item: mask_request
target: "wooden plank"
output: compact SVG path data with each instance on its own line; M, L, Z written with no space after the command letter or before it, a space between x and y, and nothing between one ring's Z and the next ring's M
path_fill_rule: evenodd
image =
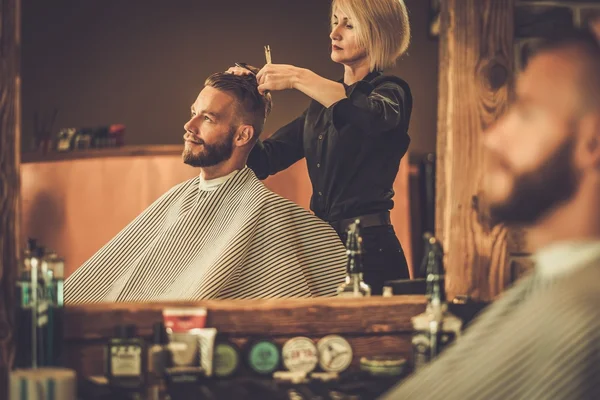
M18 218L20 179L19 171L20 127L20 82L19 67L20 45L20 0L0 0L0 399L7 398L7 379L14 355L13 331L14 327L14 289L18 259L18 231L19 227Z
M484 129L494 122L506 107L513 75L514 0L449 0L442 2L441 23L437 153L438 157L436 191L436 233L443 242L446 254L445 258L447 291L450 298L459 295L468 295L476 300L489 301L501 292L510 281L510 274L508 270L506 243L506 230L501 227L489 227L481 216L482 207L480 203L481 177L485 163L485 156L481 144L481 135Z
M206 307L208 311L207 326L214 327L225 334L268 335L289 335L304 334L321 335L338 333L343 334L386 334L412 331L410 318L424 311L426 302L424 296L395 296L390 298L376 297L364 299L321 298L309 299L236 300L165 303L145 303L133 304L129 303L97 304L81 306L68 306L65 310L65 340L70 341L103 340L113 336L115 326L125 324L135 324L141 336L150 336L153 323L162 321L162 310L167 307Z

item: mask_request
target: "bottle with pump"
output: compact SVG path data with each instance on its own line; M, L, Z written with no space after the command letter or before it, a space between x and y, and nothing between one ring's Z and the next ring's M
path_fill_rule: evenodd
M63 320L64 312L63 283L64 283L64 260L53 252L49 252L44 258L42 262L42 270L44 277L46 293L46 297L48 302L48 321L47 338L46 365L51 366L59 366L62 346L64 324Z
M427 296L428 302L425 312L412 318L413 330L412 344L413 348L414 370L418 370L426 364L437 357L442 350L460 335L462 327L462 321L457 317L448 311L445 290L443 259L443 250L439 241L431 233L426 233L424 237L426 250L423 265L426 271Z
M363 281L362 254L362 239L360 229L360 222L358 219L348 228L347 235L346 252L348 257L347 264L347 275L344 282L337 289L338 296L345 297L369 297L371 294L371 288Z

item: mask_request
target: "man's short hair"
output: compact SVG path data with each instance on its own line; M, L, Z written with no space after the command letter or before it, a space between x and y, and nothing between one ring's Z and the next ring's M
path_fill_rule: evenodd
M543 39L534 49L530 59L541 54L566 49L575 49L579 51L582 68L580 79L580 86L584 105L596 107L600 106L600 40L590 29L584 28L575 28L571 30L558 32L550 36Z
M240 122L252 125L254 129L254 138L258 138L264 127L265 121L271 110L272 104L270 94L262 95L258 92L258 84L254 75L236 75L224 72L220 72L211 75L206 79L205 86L209 86L228 93L234 96L236 100Z

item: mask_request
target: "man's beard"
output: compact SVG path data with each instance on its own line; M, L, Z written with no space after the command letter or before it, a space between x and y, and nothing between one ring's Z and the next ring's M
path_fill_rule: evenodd
M577 191L579 176L573 165L574 144L572 138L553 153L541 167L534 171L516 176L514 176L514 184L510 197L504 202L490 205L490 215L493 223L503 223L511 225L529 226L537 222L555 208L571 199Z
M235 134L235 128L232 127L226 136L221 142L210 144L203 142L201 151L195 155L191 149L184 149L182 156L184 163L196 167L212 167L230 159L233 152L233 138Z

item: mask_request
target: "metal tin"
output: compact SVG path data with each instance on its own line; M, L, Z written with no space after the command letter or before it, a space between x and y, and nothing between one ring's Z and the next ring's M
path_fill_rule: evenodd
M229 377L235 374L240 364L240 358L239 349L233 343L227 342L218 342L215 346L213 355L214 369L214 375L219 378L224 378Z
M317 348L311 339L304 337L296 337L287 341L282 348L282 356L284 365L289 371L310 373L317 367L319 360Z
M264 340L258 340L252 343L249 348L246 359L251 370L258 374L265 375L269 375L279 368L281 358L279 348L272 340L262 339Z
M399 357L377 356L373 357L362 357L360 360L360 368L374 376L401 376L404 372L406 365L406 359Z
M330 335L320 339L317 345L319 356L319 365L324 371L331 372L342 372L348 368L352 362L353 356L352 346L342 337L338 335Z

